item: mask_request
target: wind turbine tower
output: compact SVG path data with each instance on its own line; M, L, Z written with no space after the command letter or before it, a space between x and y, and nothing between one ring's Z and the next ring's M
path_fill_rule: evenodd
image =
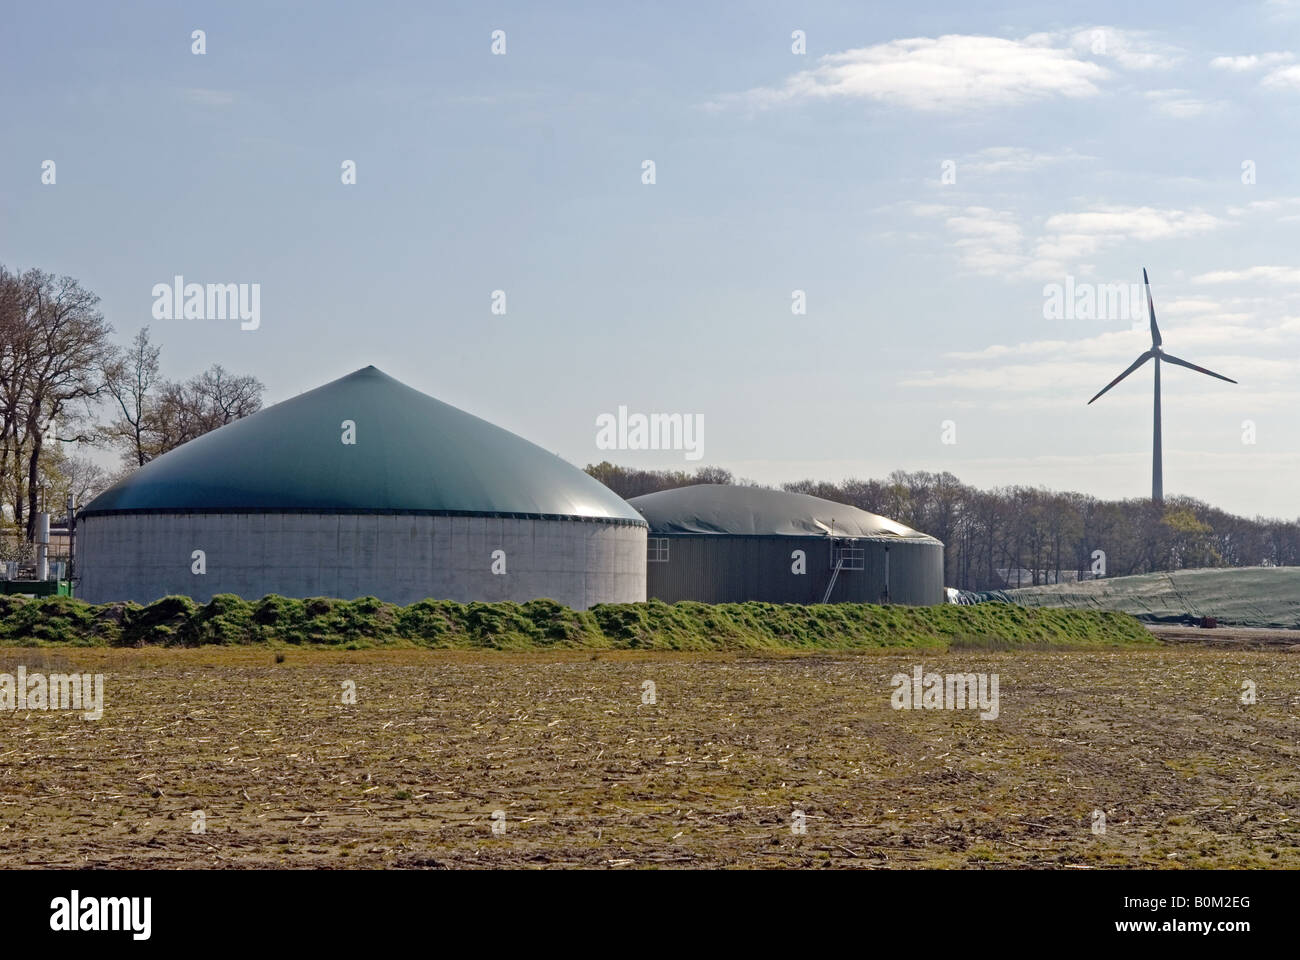
M1236 381L1162 351L1162 338L1157 325L1147 272L1144 267L1143 273L1149 314L1152 347L1142 354L1124 371L1088 401L1089 405L1149 360L1154 360L1153 454L1152 473L1152 501L1158 504L1163 502L1162 442L1161 429L1161 360L1180 366L1235 384Z

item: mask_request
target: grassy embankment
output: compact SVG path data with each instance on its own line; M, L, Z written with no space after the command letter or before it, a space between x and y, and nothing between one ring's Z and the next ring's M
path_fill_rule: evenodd
M1156 644L1138 621L1124 613L1024 608L1008 604L920 607L845 604L819 605L660 603L602 605L577 612L548 600L464 604L431 599L403 607L376 600L290 599L273 595L253 602L222 594L204 605L183 597L166 597L146 606L127 604L92 605L79 600L55 597L32 600L0 595L0 645L19 646L302 646L347 649L398 647L446 649L841 650L898 649L1081 649Z

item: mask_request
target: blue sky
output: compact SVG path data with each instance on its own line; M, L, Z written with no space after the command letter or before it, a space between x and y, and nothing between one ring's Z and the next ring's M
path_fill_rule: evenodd
M72 274L97 293L122 342L150 322L168 375L182 378L215 362L262 378L272 403L371 363L415 387L513 430L578 464L604 459L647 467L695 467L679 453L597 450L595 418L618 409L703 415L704 460L765 482L943 468L976 485L1023 483L1121 498L1149 491L1151 378L1147 367L1090 407L1084 403L1149 345L1130 317L1047 318L1045 286L1133 284L1147 266L1167 351L1240 380L1237 386L1164 367L1165 487L1241 513L1297 517L1297 347L1300 343L1300 4L977 4L748 4L9 4L0 41L0 263ZM152 287L179 274L194 282L261 284L261 328L246 332L230 320L152 320ZM342 161L356 161L357 184L340 183ZM506 55L492 55L492 30L506 31ZM507 314L491 313L492 291L506 291ZM192 54L192 30L206 31L206 54ZM807 314L791 313L793 291L805 291ZM57 162L57 183L41 184L46 159ZM642 184L642 161L654 160L656 183ZM806 54L792 53L793 31L805 32Z

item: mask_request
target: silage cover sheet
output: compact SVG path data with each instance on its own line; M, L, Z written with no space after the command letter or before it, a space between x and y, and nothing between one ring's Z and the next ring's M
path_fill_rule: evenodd
M1300 628L1300 566L1199 569L1111 578L977 593L972 596L977 602L1002 601L1023 605L1126 612L1148 623L1185 623L1213 616L1221 625L1266 628Z

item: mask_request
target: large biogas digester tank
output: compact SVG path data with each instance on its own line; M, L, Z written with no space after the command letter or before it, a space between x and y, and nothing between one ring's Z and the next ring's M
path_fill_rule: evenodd
M79 517L79 596L92 602L129 601L144 603L173 593L204 600L225 592L255 600L267 594L353 598L365 595L403 604L430 597L466 601L552 599L579 609L601 603L645 600L646 524L624 501L581 470L506 430L418 392L370 366L192 440L141 468L85 506Z

